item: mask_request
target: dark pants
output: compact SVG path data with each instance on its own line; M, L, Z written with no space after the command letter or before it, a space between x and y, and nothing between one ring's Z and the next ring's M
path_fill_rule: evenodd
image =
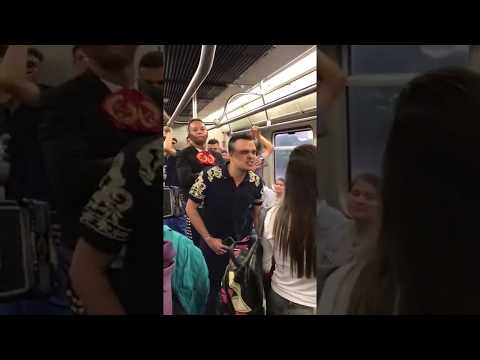
M267 306L269 315L315 315L315 309L300 305L292 302L285 299L279 295L272 289L269 297Z
M183 235L187 235L186 226L187 226L186 222L186 218L185 216L181 216L179 217L175 217L167 219L164 220L164 224L166 225L172 230L178 233Z
M222 280L229 262L229 256L228 254L220 256L215 254L202 239L200 244L200 248L203 254L209 271L210 289L206 310L206 315L216 315L217 311L217 307L219 300L219 294L221 287L221 282Z

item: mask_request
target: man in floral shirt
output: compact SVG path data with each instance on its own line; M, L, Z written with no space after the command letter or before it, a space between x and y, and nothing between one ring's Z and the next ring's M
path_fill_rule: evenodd
M215 314L217 301L222 279L229 261L228 249L225 240L230 237L237 241L241 241L248 245L250 236L258 221L262 202L263 182L254 172L256 160L256 146L251 136L245 134L233 136L229 143L230 162L225 165L216 166L202 172L190 190L187 206L187 213L193 226L201 237L200 247L204 254L209 269L210 283L210 293L207 308L207 314ZM201 205L202 212L197 211Z

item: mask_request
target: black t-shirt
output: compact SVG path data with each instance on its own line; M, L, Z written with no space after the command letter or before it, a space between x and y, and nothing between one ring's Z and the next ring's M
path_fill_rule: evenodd
M242 183L237 187L233 179L228 172L227 165L213 167L201 173L192 187L189 194L189 198L196 203L202 206L201 216L211 236L221 239L224 239L231 236L238 241L252 234L253 222L252 211L255 206L262 206L263 188L263 180L250 170Z
M7 198L12 200L28 198L50 202L51 198L47 175L38 135L39 125L42 119L43 108L21 105L9 115L7 130L11 137L7 150L11 166L10 170L10 174L7 186ZM44 93L50 88L44 85L40 85L40 90Z
M122 248L126 249L124 267L117 279L115 287L121 302L127 310L127 314L162 314L162 286L163 277L162 260L162 203L163 173L162 169L163 141L162 137L156 137L134 143L116 157L112 168L86 206L81 219L81 235L83 239L100 251L109 254L118 255Z
M165 185L167 186L171 186L175 187L179 186L179 182L177 174L177 157L180 153L179 149L178 151L177 149L177 155L175 156L171 156L167 157L165 162L166 164L166 176Z
M185 195L187 196L192 186L196 180L199 174L204 170L212 166L213 165L205 165L200 162L197 157L199 151L194 147L191 146L183 150L182 150L180 154L177 154L177 173L178 177L179 185ZM225 162L221 155L216 153L211 152L210 154L215 157L215 165L222 166L226 163Z
M141 118L138 111L132 113L125 104L126 95L112 92L96 75L88 72L49 92L44 98L45 116L40 128L40 139L51 186L56 204L59 210L63 228L63 241L70 246L74 246L77 240L80 214L101 179L111 167L113 158L132 141L150 136L161 127L163 115L153 103L141 107L148 110ZM155 130L132 129L131 124L143 123L146 119L149 125L154 124ZM129 94L137 100L138 96Z

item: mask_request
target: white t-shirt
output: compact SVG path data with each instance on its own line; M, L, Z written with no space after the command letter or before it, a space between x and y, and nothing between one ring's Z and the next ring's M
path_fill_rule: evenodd
M263 189L264 195L264 200L262 206L262 208L266 209L270 209L276 205L277 205L278 201L277 203L276 193L271 189L265 185Z
M272 278L272 290L283 298L296 304L316 309L317 305L317 282L316 278L299 278L291 272L290 260L288 256L284 261L284 257L280 255L279 250L274 250L273 228L279 207L278 206L271 209L268 213L265 220L264 238L262 244L264 248L264 269L271 267L272 259L272 254L274 254L276 264L276 268Z

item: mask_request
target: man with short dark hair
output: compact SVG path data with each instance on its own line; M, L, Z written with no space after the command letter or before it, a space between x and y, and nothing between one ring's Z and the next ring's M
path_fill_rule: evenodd
M34 48L29 48L28 50L27 67L27 79L33 82L34 83L38 84L39 81L38 76L40 68L44 61L44 56L38 49Z
M262 201L263 182L254 172L257 153L253 137L245 135L234 135L229 143L230 162L222 166L217 166L204 170L199 176L189 192L189 199L187 205L187 212L192 224L201 237L200 245L208 265L210 276L210 293L208 305L208 314L215 314L222 276L224 275L229 259L224 241L230 237L237 241L248 243L255 225L258 225L258 218ZM197 210L202 207L201 213Z
M74 65L76 75L78 75L83 74L86 70L87 72L88 67L86 55L82 49L80 45L75 45L72 47L73 67Z
M192 119L189 123L187 129L190 146L183 150L177 158L177 170L180 187L187 197L191 187L200 173L205 168L224 164L224 161L220 154L214 153L210 153L207 148L208 131L203 121L199 119Z
M144 81L149 85L153 87L159 88L163 86L164 76L164 66L163 55L160 51L156 51L145 54L142 58L139 65L139 76L140 80Z
M189 191L200 173L207 168L218 165L222 165L225 163L221 155L216 153L210 153L207 149L208 130L202 120L198 119L192 119L187 126L188 135L187 140L190 146L182 150L177 157L177 173L179 182L179 186L185 199L188 198ZM195 245L199 246L200 236L191 225L187 217L187 225L186 234L194 241Z
M221 154L221 150L219 141L215 139L211 139L210 141L209 139L207 146L209 151L213 153L217 153Z

